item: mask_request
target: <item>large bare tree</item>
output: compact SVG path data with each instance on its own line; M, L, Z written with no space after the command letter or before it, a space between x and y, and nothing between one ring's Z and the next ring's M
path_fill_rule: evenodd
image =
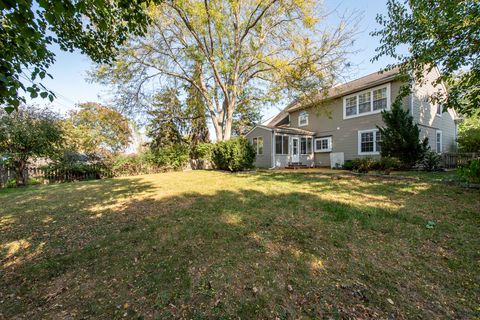
M233 114L238 107L244 104L252 105L252 102L266 104L275 102L287 95L291 98L304 99L324 88L330 87L346 65L345 59L350 48L358 19L358 15L341 16L337 25L327 24L327 17L319 1L277 0L185 0L181 1L167 1L148 10L153 21L146 36L132 38L127 45L120 50L115 64L99 66L94 75L96 80L113 86L121 103L125 106L137 105L160 86L175 82L194 86L203 98L214 128L217 140L227 140L231 137ZM200 77L193 74L200 65Z

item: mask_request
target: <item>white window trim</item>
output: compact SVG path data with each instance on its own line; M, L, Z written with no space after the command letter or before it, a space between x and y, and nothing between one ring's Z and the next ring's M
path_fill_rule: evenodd
M376 114L377 114L384 110L391 110L391 84L387 83L382 85L348 95L343 97L343 120L349 119ZM373 91L377 90L383 88L387 88L387 104L386 109L373 110ZM371 112L363 113L359 114L359 100L358 96L365 93L370 91L371 98L370 102L371 106ZM356 102L357 114L349 116L346 115L346 99L356 96Z
M275 134L274 137L274 148L273 146L274 151L274 155L277 156L285 156L289 154L290 144L290 140L289 135L285 134ZM278 154L276 148L276 137L282 137L282 153ZM283 138L286 137L288 138L287 148L287 152L285 153L284 154L285 150L283 150Z
M439 117L442 117L443 113L443 106L439 103L437 102L435 105L435 115ZM439 108L441 105L441 113L438 113Z
M376 133L380 130L376 129L369 129L367 130L359 130L358 133L358 155L380 155L380 151L376 151ZM374 140L373 142L375 151L371 152L362 152L361 149L361 135L362 133L366 133L368 132L372 132L374 133L373 138L374 136Z
M256 151L256 155L259 156L263 156L264 154L264 145L263 136L259 136L257 137L253 137L252 140L252 145L253 143L253 139L257 139ZM258 140L261 139L262 141L262 151L261 155L258 151L259 151L259 147Z
M435 135L435 149L437 153L442 153L443 151L443 132L440 130L436 130ZM438 145L438 140L437 142L438 136L439 133L440 135L440 149L439 151L437 147Z
M302 111L299 113L298 120L298 125L299 127L308 126L309 120L309 116L307 112L306 111ZM300 121L302 113L304 113L306 117L305 116L306 122L305 124L301 124L301 121Z
M314 152L321 152L319 153L326 152L331 152L332 150L332 138L331 136L329 137L322 137L316 138L313 140L314 146L313 145ZM326 149L318 149L317 146L317 141L319 140L327 140L328 142L328 148Z
M300 137L300 155L311 155L313 152L313 148L314 150L313 144L314 142L312 137ZM308 140L310 139L312 144L311 147L311 152L309 153L302 153L301 146L301 141L303 138L307 139L306 144L307 142L306 149L307 149L308 144Z

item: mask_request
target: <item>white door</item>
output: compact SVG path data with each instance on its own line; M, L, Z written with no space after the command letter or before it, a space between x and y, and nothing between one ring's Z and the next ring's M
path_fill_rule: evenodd
M299 140L297 137L293 137L292 140L291 157L291 162L299 162Z

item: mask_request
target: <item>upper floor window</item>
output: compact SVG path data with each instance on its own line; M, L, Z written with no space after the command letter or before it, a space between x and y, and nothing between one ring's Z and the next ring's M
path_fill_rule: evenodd
M307 126L308 124L308 113L304 111L303 111L299 113L298 124L298 126Z
M319 138L315 139L315 152L330 152L332 149L332 137L325 137L323 138Z
M443 107L441 103L437 103L436 114L440 116L442 115L443 111Z
M344 119L352 118L365 115L377 113L381 112L382 110L386 110L390 109L390 83L382 86L374 88L351 95L345 97L343 101L344 109L343 113L344 115Z
M252 143L253 141L253 146L256 151L256 154L259 155L263 155L263 137L254 137Z
M378 129L374 129L368 130L359 131L358 136L358 155L368 155L379 154L381 150L380 141L381 143L381 135Z
M301 137L300 140L300 150L302 155L308 155L312 153L312 138L308 137Z

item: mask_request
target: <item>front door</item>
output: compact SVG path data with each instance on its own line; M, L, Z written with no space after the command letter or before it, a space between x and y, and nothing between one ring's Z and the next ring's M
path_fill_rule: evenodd
M299 161L299 140L297 137L293 137L292 140L291 157L292 155L291 162L296 163L300 162Z

